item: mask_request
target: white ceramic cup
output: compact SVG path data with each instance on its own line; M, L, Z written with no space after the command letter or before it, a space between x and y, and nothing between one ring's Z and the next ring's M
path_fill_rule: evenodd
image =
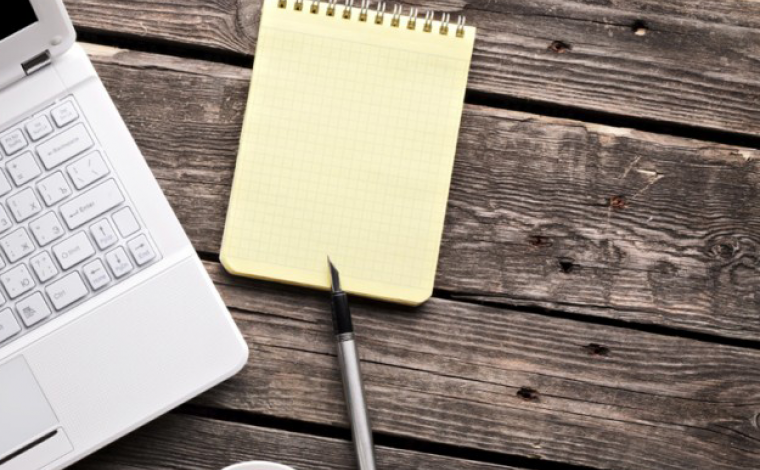
M295 470L291 467L271 462L257 461L251 461L253 462L248 462L236 464L226 468L225 470Z

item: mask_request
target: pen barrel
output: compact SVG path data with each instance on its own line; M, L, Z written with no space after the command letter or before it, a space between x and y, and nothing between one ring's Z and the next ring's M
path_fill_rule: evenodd
M353 333L338 334L338 356L340 363L349 418L356 450L359 470L376 470L373 440L369 415L365 397L358 353Z
M331 297L332 305L333 324L335 333L337 335L341 335L351 333L354 331L351 317L350 308L348 302L348 298L346 292L334 292Z

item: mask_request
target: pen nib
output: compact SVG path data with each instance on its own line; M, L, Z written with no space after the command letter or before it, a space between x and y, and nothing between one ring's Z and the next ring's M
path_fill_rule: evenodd
M339 273L336 267L334 266L329 257L328 258L328 262L330 270L331 277L332 283L332 292L341 292L341 287L340 282Z

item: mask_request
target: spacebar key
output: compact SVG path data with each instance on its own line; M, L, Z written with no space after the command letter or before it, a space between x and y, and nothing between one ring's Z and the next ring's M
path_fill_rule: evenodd
M60 209L67 226L72 230L79 227L124 202L124 198L122 194L114 180L110 179L96 187L91 189L72 200L62 205Z

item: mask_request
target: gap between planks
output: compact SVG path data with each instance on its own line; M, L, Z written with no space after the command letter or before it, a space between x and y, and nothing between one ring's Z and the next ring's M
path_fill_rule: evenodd
M713 344L760 350L760 340L752 340L733 338L652 324L632 322L570 312L566 310L553 308L554 304L545 307L531 306L527 301L525 305L494 302L490 296L463 292L449 291L441 289L434 289L432 298L505 310L538 315L561 319L583 322L595 325L616 327L668 337L688 339ZM201 260L214 263L220 263L219 254L211 252L197 251L197 254Z
M497 466L499 470L599 470L595 467L576 465L522 456L438 443L422 439L396 436L391 434L374 432L373 437L376 447L405 451ZM237 410L228 410L192 404L186 404L174 410L174 414L249 426L255 426L287 432L343 441L348 443L352 442L351 432L347 428L277 417Z
M513 96L484 92L468 88L465 98L465 103L556 118L569 119L614 127L628 128L656 134L699 140L706 142L760 149L760 135L727 131L690 125L669 121L651 119L553 103L547 103ZM79 28L79 39L88 43L121 49L211 62L240 67L250 68L255 58L251 56L229 51L206 48L201 46L142 39L138 36L97 31L89 28Z
M642 0L628 3L540 0L529 2L514 0L480 2L472 0L413 0L399 2L405 6L466 15L469 23L479 28L471 75L471 89L553 104L612 112L617 114L750 134L758 131L757 109L750 106L758 97L756 61L756 25L760 24L760 9L755 2L709 0L707 5L694 6L687 2L661 2L657 0ZM261 0L229 1L188 0L180 5L154 0L140 2L93 0L67 0L67 5L77 25L121 36L252 56L257 37Z

